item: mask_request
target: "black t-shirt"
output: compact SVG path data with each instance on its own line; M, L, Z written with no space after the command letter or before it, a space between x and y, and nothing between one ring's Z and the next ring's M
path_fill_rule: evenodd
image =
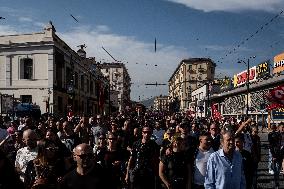
M110 185L113 184L109 182L111 176L107 173L106 169L102 168L99 164L95 164L94 168L86 175L79 175L75 169L67 174L68 175L65 175L59 187L61 189L110 189L114 188Z
M159 147L155 141L151 140L145 143L142 143L141 140L134 142L131 155L135 161L135 165L134 169L139 170L144 170L155 171L154 169L156 168L157 164L158 159L159 155Z
M161 160L162 162L165 166L165 173L167 177L169 180L173 180L177 178L181 178L186 179L187 177L188 170L187 165L188 164L190 160L189 153L183 152L174 152L170 155L168 155L162 156Z
M282 137L280 133L275 131L273 131L268 134L268 138L270 151L272 155L272 157L273 157L279 160L281 159L281 150L280 152L281 146L281 139Z

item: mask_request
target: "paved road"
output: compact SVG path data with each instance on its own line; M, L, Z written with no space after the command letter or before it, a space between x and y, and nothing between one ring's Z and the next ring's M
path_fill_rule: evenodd
M262 158L258 168L258 188L261 189L274 189L273 179L273 175L270 175L268 172L268 142L267 138L268 134L267 132L260 132L259 135L261 139L262 144L261 147L261 152ZM283 175L284 174L280 175L280 188L283 189L284 189L284 179Z

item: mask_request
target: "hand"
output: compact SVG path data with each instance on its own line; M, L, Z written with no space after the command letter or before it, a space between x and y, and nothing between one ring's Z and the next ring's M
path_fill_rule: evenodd
M128 184L129 179L128 174L126 174L125 179L125 183Z
M166 185L167 189L171 189L171 187L170 183L168 183L164 184Z

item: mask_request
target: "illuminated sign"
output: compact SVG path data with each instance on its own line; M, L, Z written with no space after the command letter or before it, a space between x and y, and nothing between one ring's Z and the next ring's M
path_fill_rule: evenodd
M274 57L273 72L274 73L278 73L283 71L284 69L284 53L282 53Z
M244 71L238 74L234 75L233 84L234 82L234 87L237 87L242 85L246 83L247 79L247 71L248 70ZM253 82L257 80L257 73L256 66L255 66L249 69L249 82Z
M273 120L284 120L284 108L277 108L279 109L272 110Z
M264 62L259 64L258 66L257 64L256 70L257 74L257 78L262 78L266 77L270 75L270 64L269 60L268 60Z

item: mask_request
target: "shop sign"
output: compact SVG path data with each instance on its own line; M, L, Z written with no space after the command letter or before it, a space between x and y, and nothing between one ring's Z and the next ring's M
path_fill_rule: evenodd
M274 120L284 120L284 108L277 108L279 109L272 110L273 121Z
M273 74L281 72L284 70L284 53L282 53L274 57L273 72Z
M247 70L244 71L238 74L234 75L234 87L237 87L242 85L246 83L247 81ZM256 66L255 66L249 69L249 81L250 83L256 81L257 79L257 75Z
M257 65L256 69L257 75L258 80L260 78L264 78L270 75L270 64L269 60L268 60L264 62L259 64L260 65Z

